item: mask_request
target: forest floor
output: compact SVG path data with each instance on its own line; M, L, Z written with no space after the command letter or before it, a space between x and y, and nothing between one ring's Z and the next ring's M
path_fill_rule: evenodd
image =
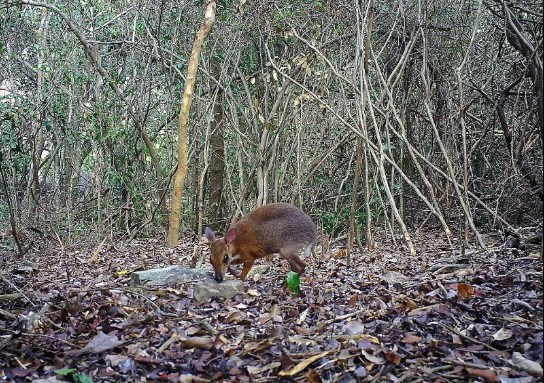
M127 243L82 244L63 248L51 241L36 244L25 256L25 262L15 260L12 254L0 254L0 380L20 382L284 382L482 382L525 383L542 381L543 337L542 261L539 247L523 251L501 248L499 236L486 236L490 251L468 248L463 258L440 234L424 233L415 239L419 255L409 256L404 248L381 242L375 251L352 254L349 267L344 249L336 247L323 255L318 248L301 279L303 296L294 296L281 287L287 272L287 263L278 258L260 261L271 265L270 270L245 282L247 292L228 299L220 298L198 303L192 295L195 281L154 289L130 288L130 272L173 265L190 265L195 247L203 260L207 258L207 244L188 242L170 250L159 240L138 240Z

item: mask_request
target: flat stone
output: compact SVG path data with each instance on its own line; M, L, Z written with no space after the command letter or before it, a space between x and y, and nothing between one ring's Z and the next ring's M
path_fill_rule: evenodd
M190 268L183 268L179 266L171 266L169 267L138 271L131 274L130 287L145 286L151 287L172 285L181 282L185 282L203 280L212 274L211 268L198 268L194 269Z
M193 293L196 300L202 302L209 300L213 297L221 297L229 299L240 293L245 293L245 283L240 280L227 280L219 283L212 279L206 279L195 284Z

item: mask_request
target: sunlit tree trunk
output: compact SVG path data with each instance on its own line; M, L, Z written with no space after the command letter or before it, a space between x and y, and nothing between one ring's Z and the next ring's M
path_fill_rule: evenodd
M206 5L204 19L200 29L196 36L188 66L186 83L180 110L178 124L178 166L174 178L174 182L171 203L171 210L167 242L168 246L176 246L179 240L179 234L181 207L183 192L183 186L187 171L187 146L189 113L191 104L193 88L196 80L199 58L203 42L209 33L215 20L216 2L212 1Z

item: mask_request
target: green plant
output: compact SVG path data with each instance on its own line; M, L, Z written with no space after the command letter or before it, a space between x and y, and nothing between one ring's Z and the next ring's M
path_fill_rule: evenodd
M287 285L292 294L296 296L300 295L300 278L299 274L293 271L291 271L287 274L286 281Z
M93 383L93 380L87 375L83 373L78 373L76 368L63 368L65 369L54 370L55 374L65 377L70 378L73 382L78 383Z
M347 230L349 225L350 211L350 207L345 207L340 210L331 212L329 211L323 211L318 214L319 219L322 223L324 229L326 233L332 236L337 235L339 232ZM366 224L366 215L365 211L361 210L356 210L355 215L356 224L363 228ZM371 215L374 217L374 214Z

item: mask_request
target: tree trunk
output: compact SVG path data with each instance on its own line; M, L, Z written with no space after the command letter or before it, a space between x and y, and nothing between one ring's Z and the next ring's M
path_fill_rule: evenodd
M361 178L361 172L364 158L365 164L365 174L364 183L365 188L366 224L367 228L366 233L367 244L369 248L373 248L371 229L370 231L371 221L371 213L369 201L368 168L365 151L368 146L363 147L363 141L361 137L357 135L356 142L356 163L354 171L354 179L352 189L349 227L347 247L348 263L349 264L351 251L355 241L357 230L355 217L356 211L358 191ZM362 64L360 76L368 76L368 69L372 27L374 15L371 1L368 5L368 14L363 19L361 23L361 28L359 32L358 39L363 41L363 56L359 60ZM361 123L363 132L367 133L364 109L366 106L364 95L359 101L360 110L359 119ZM363 82L361 82L361 94L365 94L362 88Z
M178 244L179 238L179 234L181 207L183 192L183 186L187 171L187 158L188 144L187 146L189 113L192 98L192 94L196 78L200 53L204 41L210 31L215 20L215 15L216 5L215 1L211 1L206 6L204 20L197 34L189 62L187 72L187 76L184 93L179 114L178 129L178 166L174 178L169 228L167 240L167 245L172 247Z
M363 150L362 139L357 135L356 144L356 162L354 170L354 179L352 189L351 202L349 227L347 247L347 261L348 267L350 264L351 255L353 244L354 246L357 231L356 224L356 215L357 199L361 174L362 165L363 157Z
M37 200L39 198L40 190L39 170L41 162L41 158L45 143L43 129L43 125L45 118L44 104L45 100L42 96L44 84L44 72L43 68L45 59L44 58L45 54L46 36L49 19L49 13L47 9L43 9L43 14L38 33L38 45L42 47L38 50L37 61L37 74L36 97L36 104L38 108L39 116L38 120L34 122L35 129L33 129L32 138L33 136L32 145L31 165L27 188L27 218L31 219L35 217Z
M224 132L225 118L223 106L223 92L220 86L216 86L216 97L213 109L213 119L211 123L210 142L210 164L209 171L210 193L208 209L209 213L209 223L213 230L218 230L224 228L226 222L220 222L223 215L225 198L223 194L224 189L225 163L224 138ZM219 82L221 74L221 67L215 58L212 63L212 76Z

